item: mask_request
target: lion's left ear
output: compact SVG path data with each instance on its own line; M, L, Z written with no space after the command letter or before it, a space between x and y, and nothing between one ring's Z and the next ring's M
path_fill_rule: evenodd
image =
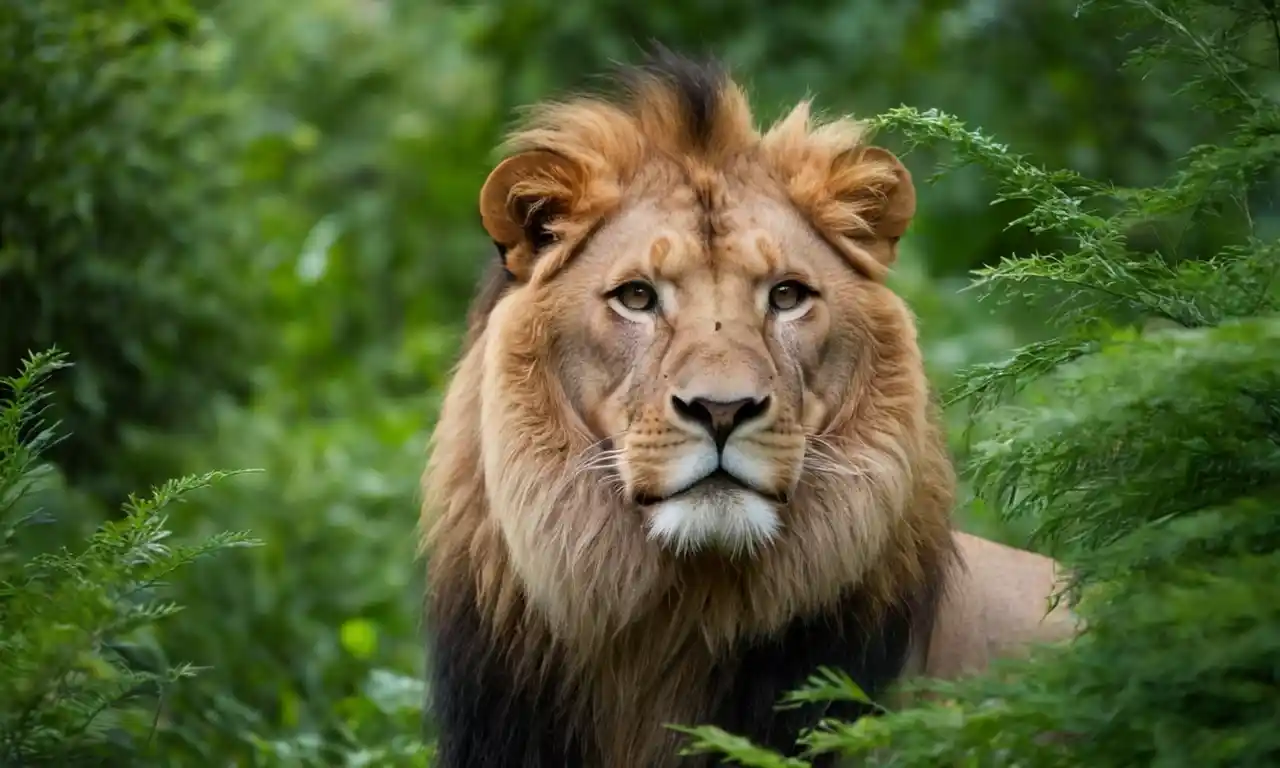
M557 221L572 210L576 197L583 188L582 173L574 164L561 156L545 150L530 150L505 159L494 168L484 183L479 196L479 207L484 227L497 245L507 270L516 280L525 281L529 278L538 255L557 240Z
M897 244L912 222L916 209L916 193L910 173L894 154L880 147L868 146L848 151L837 156L830 171L827 187L828 201L824 224L837 233L851 240L872 259L870 264L860 253L849 254L862 263L858 265L875 276L882 276L897 258Z

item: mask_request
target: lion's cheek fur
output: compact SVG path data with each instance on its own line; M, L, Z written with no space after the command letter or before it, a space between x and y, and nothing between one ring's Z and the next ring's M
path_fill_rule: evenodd
M477 720L474 707L493 705L496 719L522 738L550 738L550 723L533 723L557 711L556 738L585 738L582 754L600 754L603 765L669 765L674 736L661 723L712 721L734 729L792 733L773 722L772 700L799 684L817 663L859 670L873 689L896 674L906 648L905 625L918 612L927 615L937 566L929 552L932 525L946 529L945 506L919 492L937 452L914 399L919 393L890 346L877 352L883 372L898 369L899 375L881 380L840 423L835 445L854 474L815 476L796 493L784 538L736 577L721 571L687 572L649 547L638 519L627 514L595 477L570 473L574 455L588 444L556 390L553 373L539 347L547 332L513 300L503 302L455 375L438 428L444 449L433 451L428 495L445 507L445 533L433 559L441 711L457 734L448 754L473 756L503 750L529 761L534 746L522 746ZM884 636L845 635L840 623L805 623L834 611L848 629L885 626ZM551 688L525 687L543 670L550 672ZM491 659L509 659L509 671ZM492 696L475 688L492 685Z
M576 460L594 443L583 425L577 422L544 352L548 330L518 303L508 300L495 309L485 341L479 414L487 508L501 531L514 570L532 608L539 612L562 643L594 645L638 610L660 576L654 557L645 557L647 546L640 520L621 508L614 486L600 483L597 475L578 471ZM617 545L632 542L633 552Z

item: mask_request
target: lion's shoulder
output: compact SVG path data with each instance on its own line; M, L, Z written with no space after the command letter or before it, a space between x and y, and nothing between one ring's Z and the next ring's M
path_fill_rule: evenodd
M1076 632L1076 618L1063 601L1053 606L1049 599L1061 588L1062 568L1054 559L958 531L955 536L961 567L954 570L951 582L943 598L921 671L928 677L953 678L985 669L994 659L1024 653L1029 645L1067 639Z

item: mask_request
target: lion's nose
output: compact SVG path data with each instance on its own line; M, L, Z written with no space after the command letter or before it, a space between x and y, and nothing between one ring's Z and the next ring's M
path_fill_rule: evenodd
M714 439L718 447L722 449L733 431L743 424L764 414L768 409L770 398L766 396L762 398L744 398L731 401L719 401L698 397L687 401L677 396L672 396L672 403L675 410L680 415L704 428Z

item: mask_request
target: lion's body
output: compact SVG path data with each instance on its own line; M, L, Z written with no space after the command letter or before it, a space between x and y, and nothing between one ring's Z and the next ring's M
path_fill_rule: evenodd
M513 139L517 153L493 171L482 193L481 211L504 259L492 269L473 307L467 342L444 401L424 486L434 713L440 728L440 768L603 766L662 768L674 765L679 737L664 725L712 723L788 752L815 709L776 710L777 700L822 666L841 667L875 696L904 674L980 668L987 660L975 637L1032 638L1030 603L1045 604L1044 559L955 536L950 521L954 479L928 393L910 312L881 282L915 206L909 177L891 155L863 145L858 124L843 121L812 129L803 108L762 136L752 127L744 95L716 72L673 61L640 79L626 106L590 99L545 107ZM1034 571L1033 592L1014 595L1021 608L991 625L1004 598L976 603L968 594L987 590L993 565L997 581ZM854 718L856 706L839 706L826 714Z

